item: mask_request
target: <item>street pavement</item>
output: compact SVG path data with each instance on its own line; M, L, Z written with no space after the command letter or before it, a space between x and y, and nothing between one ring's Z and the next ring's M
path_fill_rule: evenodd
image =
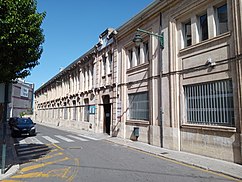
M174 163L184 164L183 165L197 168L217 174L226 175L229 180L229 176L234 177L237 179L242 179L242 166L234 163L224 161L206 157L179 151L175 151L153 146L137 141L133 141L116 137L110 137L104 134L100 134L92 133L82 130L73 129L69 129L65 127L58 127L46 124L38 123L46 126L59 129L68 132L68 131L77 134L75 135L69 135L63 136L59 135L55 135L55 141L51 138L47 136L40 136L43 138L50 141L51 143L58 144L59 140L57 139L66 140L71 143L71 140L81 140L85 141L99 139L105 140L116 145L125 146L132 149L151 155L167 160ZM8 161L12 162L16 165L11 165L5 174L0 175L0 180L8 177L19 171L19 167L16 163L13 155L8 155ZM46 151L51 152L52 150L56 150L56 148L52 146L50 147L46 145L40 141L34 141L37 142L38 146L33 146L35 150L40 150L46 152ZM15 146L18 153L19 154L26 152L29 153L22 148L21 149ZM28 142L28 138L25 140L20 140L19 143L23 142ZM15 150L13 146L11 152ZM8 149L10 154L11 147ZM8 137L10 142L11 138L12 137Z

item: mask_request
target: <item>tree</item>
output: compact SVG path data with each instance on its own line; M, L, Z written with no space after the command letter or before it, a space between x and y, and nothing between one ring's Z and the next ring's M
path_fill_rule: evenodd
M41 46L44 41L43 31L40 27L45 16L45 13L37 13L37 4L36 0L0 0L0 83L5 83L4 110L3 116L2 145L2 152L1 173L5 173L6 147L6 129L7 115L8 93L8 87L9 83L17 78L23 78L29 75L32 68L39 64L38 60L41 55L43 50Z
M45 12L43 13L37 13L37 4L36 0L0 0L0 83L3 82L7 83L17 78L23 78L30 75L30 70L40 63L38 62L43 50L42 45L44 41L43 29L42 31L41 26L43 20L45 16Z

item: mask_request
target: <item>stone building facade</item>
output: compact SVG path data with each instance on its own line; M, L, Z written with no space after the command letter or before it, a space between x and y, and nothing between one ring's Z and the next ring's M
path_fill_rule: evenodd
M38 89L35 93L35 117L37 121L89 130L95 132L107 133L113 136L137 140L170 149L184 151L234 162L242 164L242 133L241 88L242 80L241 66L242 38L241 19L242 0L219 0L215 1L207 0L165 0L161 1L155 1L137 15L115 30L110 28L104 31L99 37L99 43ZM133 39L138 28L164 36L164 48L156 36L141 32L143 41L138 45L134 44Z

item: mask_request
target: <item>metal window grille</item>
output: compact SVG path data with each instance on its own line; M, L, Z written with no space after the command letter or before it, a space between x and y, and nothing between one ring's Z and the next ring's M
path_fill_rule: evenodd
M224 80L220 81L202 84L184 86L185 101L187 117L187 122L193 124L219 125L230 126L234 126L234 114L233 93L232 80Z
M129 117L130 119L139 120L149 120L149 103L148 92L141 92L143 93L129 94Z

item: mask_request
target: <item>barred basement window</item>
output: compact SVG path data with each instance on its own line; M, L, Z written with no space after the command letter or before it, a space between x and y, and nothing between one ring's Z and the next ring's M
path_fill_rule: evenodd
M234 117L233 94L233 89L231 80L224 80L220 81L202 84L184 86L185 101L187 117L187 122L191 124L198 124L215 125L230 126L234 126Z
M141 93L129 94L129 117L130 119L139 120L149 120L149 103L148 92L143 92Z

